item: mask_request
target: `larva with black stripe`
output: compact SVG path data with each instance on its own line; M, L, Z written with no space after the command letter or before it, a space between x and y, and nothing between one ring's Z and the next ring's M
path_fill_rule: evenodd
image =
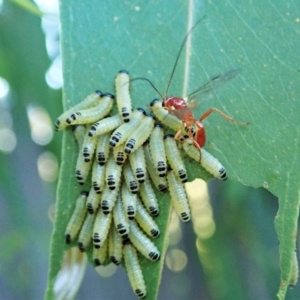
M115 81L116 94L118 110L125 123L129 122L130 120L132 108L131 99L129 91L129 85L130 79L128 71L124 70L121 70L117 75Z
M164 177L166 176L167 168L167 160L165 151L164 140L163 142L164 131L163 126L159 124L155 124L154 128L150 136L150 146L151 156L157 172L159 176L160 177Z
M90 244L92 240L93 228L96 215L97 214L87 214L79 234L78 241L78 248L79 248L81 252L85 252Z
M150 151L150 148L149 141L146 141L143 146L144 150L146 165L147 171L153 183L158 190L164 193L165 192L168 190L166 178L162 177L159 177L154 166L154 165Z
M84 161L87 163L93 160L93 158L98 141L98 136L92 137L92 138L88 136L87 132L84 137L84 138L82 146L82 154L84 157ZM87 131L89 130L90 126L88 126Z
M102 95L102 92L97 90L96 92L89 95L83 100L76 105L71 108L58 117L55 123L55 130L59 131L62 130L68 126L68 125L66 121L69 116L73 113L80 110L90 108L94 106L99 102Z
M122 201L120 193L119 195L118 193L117 198L113 210L113 221L116 229L120 235L124 238L128 236L129 228L129 223L128 219L125 214Z
M115 226L111 226L110 228L108 241L109 243L109 256L110 260L115 264L118 265L121 263L122 255L122 238L115 228Z
M74 241L74 240L77 236L80 230L86 216L86 201L88 194L88 192L84 191L80 193L80 194L76 201L75 208L71 217L68 223L65 233L65 241L68 245L69 244Z
M145 178L145 182L144 183L140 185L139 192L140 195L145 206L147 210L151 215L151 216L155 217L159 215L159 208L157 199L152 187L149 179L147 175Z
M133 220L135 218L136 212L136 206L137 198L136 194L132 194L127 187L127 185L123 182L121 190L122 199L124 210L129 220Z
M102 194L101 201L101 208L104 214L108 214L112 211L116 201L118 193L119 193L120 187L119 182L118 184L114 190L111 190L107 185L105 188Z
M131 243L129 240L125 240L124 243L123 252L125 267L132 288L135 294L140 298L145 298L146 296L146 288L143 276L141 267L140 266L137 254L135 248Z
M99 209L96 215L96 218L94 223L93 232L93 243L95 248L99 248L103 246L104 241L106 240L111 223L112 219L112 214L104 214L102 210L103 209Z
M67 125L80 124L86 124L93 123L98 121L104 117L109 114L109 113L112 108L114 100L114 96L112 94L106 93L107 94L103 94L98 104L95 106L91 108L77 111L69 116L66 120Z
M125 144L125 152L129 154L134 152L141 147L144 142L148 139L154 126L155 120L154 116L149 114L145 116L144 120L140 124L135 130L128 138Z
M107 237L103 243L103 245L99 248L93 248L93 260L96 266L98 266L103 265L107 257L108 251L108 239Z
M128 188L131 192L131 193L135 194L138 192L139 188L139 184L134 175L130 165L129 161L126 161L123 168L123 176L125 180L126 184Z
M134 152L130 154L129 159L131 167L131 168L136 179L139 183L143 183L145 181L146 173L147 175L146 165L143 147L140 147Z
M105 184L105 173L106 169L105 166L101 166L97 161L98 160L94 160L93 164L92 173L92 184L93 188L97 194L99 194L103 192Z
M155 261L159 260L160 256L160 252L159 251L152 241L147 237L139 227L136 222L137 221L133 220L129 222L129 234L128 236L133 245L134 245L141 254L150 260Z
M87 199L86 207L89 214L94 214L97 210L99 206L101 198L101 194L95 193L97 192L93 189L95 188L91 188Z
M137 109L133 111L130 122L126 123L124 123L115 130L111 135L109 143L111 147L114 147L120 144L123 144L128 138L136 129L144 119L146 114L145 110L141 108L137 108Z
M115 190L117 186L118 186L120 182L122 169L121 166L116 163L112 154L112 152L108 159L106 167L105 177L106 185L110 190Z
M136 202L136 214L135 219L140 226L149 237L155 238L159 237L160 233L160 231L157 225L147 211L139 198L140 197L137 197Z
M84 138L86 131L86 127L82 125L78 125L73 127L73 133L78 143L79 149L78 153L79 152L76 164L75 171L75 175L79 184L83 185L86 180L91 168L92 164L92 162L85 163L84 158L81 152Z
M107 134L100 135L98 141L96 151L96 155L98 163L102 166L106 164L109 154L109 145L110 133L105 133Z
M175 175L173 170L169 170L167 174L167 177L169 188L171 199L172 204L177 214L183 222L189 222L191 217L189 204L184 185L182 183L179 178Z
M125 151L125 145L123 144L122 144L115 146L113 149L113 155L115 160L117 164L121 166L126 160L128 156L128 155Z
M123 120L119 114L118 114L111 117L107 117L97 122L92 125L88 134L91 137L108 133L115 129L123 123Z
M175 175L180 179L182 183L183 183L187 182L188 178L186 169L181 157L179 149L177 148L177 144L174 138L174 135L170 134L167 134L164 138L164 142L166 153L167 159L169 164L173 170Z
M213 156L208 152L205 149L201 148L201 154L199 150L194 147L193 142L192 140L185 136L183 142L183 148L187 155L201 164L204 169L205 169L211 174L215 177L219 179L224 181L227 180L227 176L226 171L222 164Z

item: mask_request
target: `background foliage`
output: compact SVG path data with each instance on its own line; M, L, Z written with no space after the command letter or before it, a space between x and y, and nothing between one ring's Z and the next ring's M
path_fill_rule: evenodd
M216 116L207 121L208 148L225 164L231 178L253 187L264 186L280 198L280 213L276 223L281 240L282 254L288 253L293 245L299 204L297 171L299 166L297 117L299 112L296 95L299 95L299 71L296 64L299 53L299 11L292 0L274 5L253 1L246 7L235 0L201 5L195 1L194 20L205 14L206 18L194 35L189 82L190 91L213 75L238 67L242 69L242 74L216 97L213 104L241 120L250 120L251 126L246 130L228 124ZM10 84L11 98L8 109L14 121L13 126L18 142L14 153L0 155L1 239L1 299L41 298L45 290L51 222L47 217L49 209L54 202L54 183L44 183L39 177L36 166L38 155L49 149L59 158L61 134L57 134L48 146L38 146L31 139L26 110L29 104L41 105L48 111L52 120L62 111L60 92L49 89L45 80L45 73L50 63L45 47L45 39L40 26L40 19L5 1L0 17L0 73ZM188 7L180 2L171 6L169 2L153 1L145 7L137 1L100 6L97 1L75 1L72 6L62 0L61 7L65 89L65 107L77 102L92 90L99 87L113 92L113 80L117 71L124 68L136 76L145 76L154 81L158 88L163 91L175 56L186 29ZM234 295L238 299L274 299L280 282L278 242L273 223L278 207L278 201L263 189L244 188L239 183L230 181L225 183L211 182L210 188L216 231L215 235L202 242L208 251L204 263L214 266L210 272L199 263L192 224L182 226L182 240L172 248L183 249L188 256L188 264L184 271L176 273L164 268L158 298L225 299ZM121 295L132 298L132 293L123 270L119 270L112 278L99 278L90 266L77 298L114 298ZM136 83L132 93L144 107L156 94L143 83ZM181 94L184 62L181 62L172 86L172 93ZM204 101L196 111L197 115L212 105L210 101ZM287 299L298 299L299 287L288 293Z

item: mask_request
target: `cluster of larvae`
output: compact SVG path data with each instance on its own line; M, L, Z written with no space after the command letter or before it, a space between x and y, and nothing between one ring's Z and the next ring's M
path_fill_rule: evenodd
M183 222L187 222L191 219L189 204L185 188L188 177L178 146L173 134L167 133L165 127L177 131L183 126L182 122L162 107L162 101L155 99L150 105L154 116L146 113L144 109L139 108L132 110L129 88L130 79L127 71L120 71L117 76L115 82L118 113L112 116L109 115L114 105L114 96L110 94L104 94L98 91L88 96L81 102L62 114L55 123L56 130L62 130L68 126L72 127L75 138L79 146L79 153L76 165L75 175L79 184L82 185L91 177L91 190L83 191L77 198L74 211L65 232L65 240L68 244L77 241L79 249L83 252L93 243L93 258L95 265L102 265L108 258L118 266L123 260L134 293L141 298L146 297L146 288L138 257L137 251L151 261L157 261L160 257L160 253L152 240L160 236L160 230L154 219L159 213L159 202L155 192L155 188L161 193L170 192L171 202L177 214ZM183 136L180 141L180 146L188 156L200 163L206 170L219 179L226 180L226 173L219 161L206 151L195 148L191 139Z

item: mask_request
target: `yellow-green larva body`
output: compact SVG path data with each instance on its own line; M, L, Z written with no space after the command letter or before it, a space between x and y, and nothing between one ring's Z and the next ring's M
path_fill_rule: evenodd
M117 75L115 81L116 95L118 110L125 123L129 122L130 120L132 109L131 99L129 91L129 85L130 79L129 74L126 70L121 70Z
M119 192L120 188L120 184L118 182L118 184L114 190L112 190L107 186L105 187L101 197L101 208L104 214L110 214L113 209L114 206L117 199L117 196Z
M89 214L94 214L97 210L99 206L101 198L101 194L96 193L96 192L93 187L92 189L91 187L88 198L87 199L86 207Z
M154 126L155 120L153 116L151 115L147 115L140 124L135 130L128 138L125 144L125 152L129 154L134 152L143 145L143 143L147 140L151 133Z
M93 243L95 248L99 248L102 247L104 242L107 237L109 229L111 224L112 218L112 214L104 214L102 210L103 209L99 209L96 215L96 218L94 223L93 232Z
M155 124L155 125L152 132L150 136L150 146L151 156L158 175L160 176L158 177L164 177L166 176L167 168L167 161L164 143L163 139L164 135L164 131L163 126L159 124Z
M105 133L107 134L100 135L98 141L96 149L96 156L98 163L102 166L106 164L109 154L110 147L109 146L110 133Z
M140 226L147 235L153 238L157 238L160 234L160 231L157 225L153 219L145 208L138 196L136 202L136 214L135 219Z
M84 157L84 161L87 163L93 160L93 158L98 141L98 136L93 137L89 137L87 131L86 134L85 134L82 146L82 154ZM87 129L91 127L89 125Z
M133 245L134 245L141 254L150 260L155 261L159 260L160 256L160 254L157 248L154 244L143 232L139 227L135 220L133 220L129 222L129 234L128 236Z
M112 154L111 152L106 165L106 171L105 176L106 186L111 190L112 190L116 189L120 182L121 178L122 167L116 163Z
M112 108L114 100L114 96L110 94L107 93L102 96L98 104L95 106L91 108L77 111L69 116L66 120L67 125L81 124L85 124L94 123L100 120L108 114Z
M145 156L146 166L148 173L152 181L156 188L162 192L166 192L168 189L167 182L165 177L159 177L155 168L154 165L151 154L150 150L150 146L148 141L146 142L145 142L143 147Z
M140 266L137 254L134 246L129 242L124 245L123 250L123 254L126 271L132 288L135 294L140 298L145 298L146 296L146 288L143 276L141 267Z
M131 168L129 161L126 161L123 167L123 176L125 180L126 184L128 188L131 192L131 193L135 194L138 192L139 188L139 183L136 179Z
M111 117L107 117L93 124L90 129L88 135L91 137L108 133L115 129L123 123L123 120L119 114L118 114Z
M164 137L164 142L166 153L167 159L169 164L173 170L175 175L180 179L182 183L183 183L187 182L188 178L187 176L187 172L179 151L178 147L173 135L169 134Z
M104 189L105 183L105 174L106 168L105 166L101 166L96 160L93 161L92 176L92 184L94 191L98 194L102 193Z
M100 265L104 264L105 261L107 257L108 251L108 238L106 238L103 243L103 245L99 248L93 248L93 260L96 266L100 266Z
M87 214L81 229L79 234L78 241L78 246L81 252L85 252L90 244L92 240L93 228L96 215L97 214Z
M86 216L86 201L88 194L88 192L82 192L79 196L76 201L75 208L71 217L68 223L65 233L65 240L67 244L68 244L74 241L74 240L77 236L80 230Z
M158 100L159 99L155 99L151 102L150 106L155 117L165 125L177 132L182 126L182 121L180 120L176 117L170 114L169 113L167 110L162 107L162 101Z
M125 144L123 143L118 145L113 148L113 155L115 160L117 164L121 166L126 160L128 156L128 155L125 151Z
M72 128L74 136L78 144L81 147L83 143L84 138L86 131L86 126L84 125L74 125Z
M185 138L183 142L183 148L187 155L201 164L204 169L205 169L211 174L215 177L221 180L226 181L227 177L226 171L222 164L218 161L219 160L205 150L206 149L201 148L201 152L193 146L193 143L191 139L187 138Z
M144 204L144 205L149 213L154 217L158 216L159 212L158 200L157 199L153 189L151 185L151 183L148 177L148 176L145 177L145 181L144 183L140 185L139 192L140 195Z
M129 220L133 220L135 218L136 212L136 204L137 198L136 194L132 194L127 187L126 183L124 182L123 182L121 190L122 204L123 202L124 212L126 213Z
M125 214L122 201L121 196L119 193L117 196L117 201L116 199L115 205L113 209L113 219L115 227L119 234L124 238L128 236L129 228L129 221L126 215Z
M110 138L110 142L109 143L111 147L114 147L120 144L123 144L128 138L136 129L144 119L146 114L144 109L140 108L137 108L139 109L134 110L132 114L130 122L126 123L124 123L115 130L112 134Z
M172 204L177 214L183 222L189 222L191 217L190 213L190 209L188 199L186 193L185 188L180 179L176 176L172 170L169 170L167 174L167 180L168 182L171 199Z
M55 123L55 130L59 131L62 130L68 126L68 124L66 121L69 116L77 111L85 109L88 109L94 106L100 101L102 94L100 91L96 91L96 92L89 95L83 100L76 105L71 108L58 117Z
M137 150L129 155L129 159L131 168L136 179L139 183L143 183L145 181L146 173L147 175L146 165L143 147L139 147Z
M109 257L112 262L117 265L118 265L121 263L122 257L122 249L123 247L122 242L122 238L116 229L115 226L111 226L110 228L109 235L109 241L108 239L109 245Z

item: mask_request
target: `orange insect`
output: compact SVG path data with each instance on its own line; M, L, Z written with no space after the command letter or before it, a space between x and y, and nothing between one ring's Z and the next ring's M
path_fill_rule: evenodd
M186 129L188 134L189 138L193 140L194 146L200 150L205 144L206 140L205 129L202 121L206 119L212 112L216 112L226 119L227 121L242 125L248 125L248 122L238 122L223 112L216 108L210 108L198 119L195 118L193 114L193 109L195 106L195 101L192 100L189 104L181 97L168 96L168 92L178 63L178 61L186 42L190 34L203 19L203 17L196 22L186 35L181 45L174 64L166 90L165 97L161 94L149 79L141 77L133 79L134 80L139 79L146 80L162 98L162 106L172 115L173 115L182 121L182 125L175 135L175 139L181 138L183 129ZM195 96L206 94L211 92L221 85L224 84L233 78L238 74L238 70L232 70L212 78L202 86L197 89L192 93L188 95L187 99L191 99Z

